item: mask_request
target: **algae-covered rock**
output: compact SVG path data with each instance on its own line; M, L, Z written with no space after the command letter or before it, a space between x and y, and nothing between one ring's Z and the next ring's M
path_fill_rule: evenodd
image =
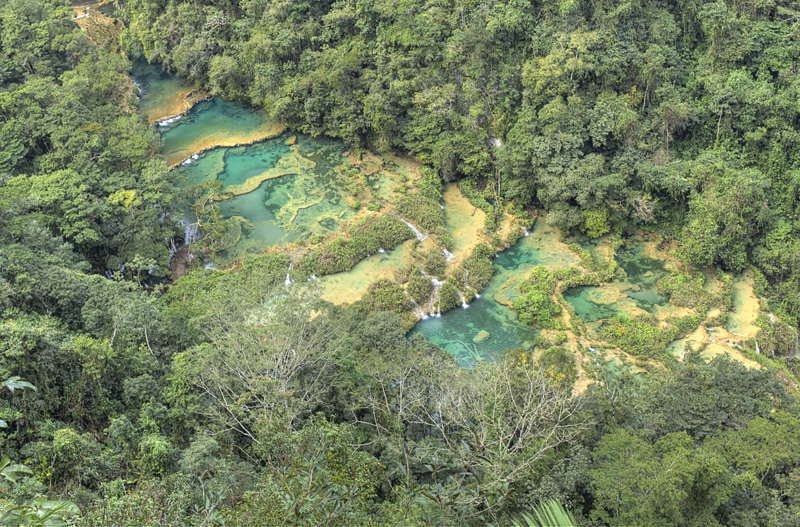
M490 336L489 332L485 330L481 330L473 339L474 344L475 343L479 343L484 341L487 340Z

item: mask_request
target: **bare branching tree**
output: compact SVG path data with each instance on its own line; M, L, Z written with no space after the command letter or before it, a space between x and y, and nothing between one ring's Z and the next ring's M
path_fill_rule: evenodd
M298 284L290 288L274 287L250 294L250 301L241 302L239 295L230 295L231 301L219 301L205 328L207 343L196 348L193 355L197 384L207 395L210 403L206 409L207 416L258 443L254 426L279 419L291 425L301 415L320 407L324 402L324 395L336 380L332 360L341 351L342 345L341 331L314 289Z
M553 449L574 443L589 424L581 415L582 399L572 396L570 390L556 383L544 372L534 367L519 367L509 361L485 364L471 371L435 363L431 360L420 360L401 367L390 367L375 371L366 392L365 407L354 412L358 422L374 427L380 434L400 425L420 437L432 437L440 440L441 450L427 452L433 484L423 494L440 507L436 523L448 524L472 516L493 517L495 509L508 498L514 483L530 477L536 465ZM447 466L436 465L442 459L452 460ZM409 482L409 474L403 473L401 481Z

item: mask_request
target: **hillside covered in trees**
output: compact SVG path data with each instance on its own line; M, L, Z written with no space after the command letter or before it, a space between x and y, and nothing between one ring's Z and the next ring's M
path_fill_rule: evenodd
M800 171L798 119L800 5L787 1L506 1L340 0L335 2L120 0L113 6L124 27L118 45L100 46L78 27L75 10L63 0L0 0L0 525L217 525L442 526L525 525L525 514L553 499L572 512L581 526L800 526L800 474L797 325L800 320ZM340 139L352 148L410 154L422 165L424 192L439 193L442 181L459 181L480 195L489 211L502 202L519 211L545 209L549 225L594 238L635 228L659 233L688 265L737 272L751 266L763 312L757 368L721 356L709 361L692 352L641 375L589 367L593 383L577 390L575 365L564 338L540 338L536 358L521 346L468 370L420 335L407 337L408 321L390 309L398 291L387 286L352 308L325 303L314 280L287 285L290 256L276 252L246 257L224 272L200 268L175 280L170 268L187 202L201 203L214 219L217 187L184 187L159 153L162 138L139 112L129 72L133 58L159 64L215 95L261 107L292 130ZM550 309L542 285L532 284L521 315L544 325ZM299 266L341 265L321 249L296 262ZM489 247L466 264L491 274ZM374 232L358 226L350 242L376 244ZM640 349L654 341L626 335ZM398 221L385 221L399 240Z

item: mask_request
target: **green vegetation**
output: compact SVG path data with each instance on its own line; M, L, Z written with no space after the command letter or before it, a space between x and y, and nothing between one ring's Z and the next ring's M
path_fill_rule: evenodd
M754 263L757 289L778 316L760 315L759 368L748 368L722 356L707 363L695 353L638 377L573 357L567 335L550 330L534 350L518 351L470 370L459 368L452 356L420 337L406 338L412 319L406 289L388 279L372 285L364 298L347 309L323 302L314 281L286 284L290 258L279 253L248 257L227 271L193 270L174 281L169 268L226 245L226 228L218 223L219 188L207 187L199 198L201 240L171 256L188 196L182 196L158 152L160 136L136 112L126 73L129 60L89 44L61 0L0 0L0 380L0 523L10 525L176 525L480 526L525 523L563 515L553 503L562 503L581 525L792 526L800 515L800 406L789 370L797 367L797 322L800 315L797 124L798 7L784 0L757 2L384 2L264 2L119 0L120 13L129 24L121 43L133 57L143 54L215 92L256 104L300 131L338 137L357 147L404 149L425 162L420 190L407 192L411 221L440 226L441 179L458 179L491 209L513 199L515 208L543 204L551 223L595 236L637 224L677 234L681 253L694 264L718 264L733 271ZM297 277L349 269L364 256L412 237L398 217L372 215L326 245L312 248L291 270ZM603 338L638 358L661 357L665 344L700 322L694 315L661 324L650 316L611 319ZM439 290L442 307L456 305L463 280L478 291L491 279L495 248L481 243L465 261L466 276L450 276ZM587 265L593 272L536 270L527 293L553 294L553 288L611 279L616 269L614 260ZM661 284L679 302L702 311L729 302L728 289L712 300L696 277L676 274ZM426 287L416 268L403 270L411 296L423 298ZM580 365L600 380L574 395ZM542 318L542 302L526 305L534 321Z
M364 4L351 0L288 6L273 0L238 8L229 2L127 0L120 13L129 23L122 40L132 56L143 55L217 93L261 107L296 130L340 138L351 145L410 151L447 181L463 178L461 188L476 206L487 211L487 228L492 231L497 200L513 200L521 206L541 204L549 211L548 221L565 229L581 229L593 237L629 226L658 227L679 235L680 251L692 264L718 264L736 272L752 262L771 278L766 294L778 310L795 324L800 318L799 228L796 219L799 161L795 155L796 5L786 0L764 2L659 2L634 5L618 0L601 3L582 1L529 3ZM414 200L407 207L423 210Z
M464 268L466 271L466 281L468 286L473 290L478 291L482 290L489 281L494 273L494 269L491 262L492 257L495 255L495 250L484 244L478 244L464 263Z
M410 313L411 305L404 289L399 285L388 280L378 280L370 285L364 297L354 304L354 309L365 316L371 313L386 312L392 312L402 319L402 325L406 331L410 330L416 322L412 314Z
M432 247L424 256L424 260L423 267L426 273L442 280L445 276L445 272L446 260L443 251Z
M461 306L461 298L459 295L459 289L452 279L449 279L444 282L438 292L438 298L437 307L442 312Z
M432 281L427 277L425 277L418 273L414 274L408 279L407 290L412 299L420 305L425 304L430 298L434 288Z
M496 201L497 197L491 188L486 187L482 192L478 190L474 179L466 179L459 182L459 187L463 194L465 195L472 205L484 211L486 215L485 223L485 227L488 232L494 232L497 228L497 210L488 200Z
M569 243L569 249L579 256L584 267L596 274L598 283L603 282L609 282L613 280L618 267L616 259L612 257L605 259L597 255L575 243ZM612 240L611 250L617 250L621 245L621 239Z
M413 232L396 216L388 215L371 216L349 227L346 232L347 238L339 237L325 244L321 247L313 250L296 264L296 270L302 276L308 276L314 274L320 276L347 271L369 255L377 253L379 249L390 250L399 244L413 237Z
M657 287L660 294L670 295L670 303L676 306L696 309L703 318L713 308L718 308L724 311L731 303L733 291L730 277L723 275L723 286L718 294L712 294L704 288L705 279L701 273L694 277L688 274L676 274L664 278L658 282Z
M672 326L663 327L658 319L651 315L643 315L635 317L630 317L626 315L618 315L608 321L600 333L601 338L613 344L631 355L656 358L665 350L667 344L678 337L680 330ZM696 324L692 329L697 328Z
M529 275L520 285L520 294L514 301L514 307L521 322L528 324L534 324L543 328L552 328L558 325L557 317L561 315L562 311L561 307L551 298L556 292L556 280L546 267L538 266L533 269Z
M403 197L397 205L397 210L404 218L418 226L425 232L436 234L440 234L444 232L444 213L435 200L428 198L421 194L411 194Z

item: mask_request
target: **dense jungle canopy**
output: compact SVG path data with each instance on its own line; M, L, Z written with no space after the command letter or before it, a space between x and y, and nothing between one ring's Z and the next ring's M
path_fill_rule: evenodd
M574 513L579 525L800 526L800 406L798 402L800 289L800 2L781 0L721 1L344 0L311 2L278 0L117 0L112 11L125 24L117 44L101 46L76 24L76 10L63 0L0 0L0 525L136 525L525 525L524 514L553 499ZM261 108L293 131L339 139L355 151L395 152L413 156L423 172L420 196L439 194L443 182L460 181L492 212L501 203L518 211L547 210L547 222L564 233L598 238L640 228L674 243L688 270L712 267L731 274L751 267L761 305L758 368L722 356L709 361L691 353L640 376L597 369L589 386L579 391L568 338L538 341L536 361L526 349L500 350L499 359L467 370L418 334L409 339L401 308L409 303L399 285L379 284L353 309L321 301L314 280L286 286L290 256L275 252L246 257L224 272L200 268L173 281L170 254L184 237L183 212L192 201L212 240L219 218L219 186L183 187L162 156L159 129L140 114L129 65L136 59L158 64L215 95ZM550 302L556 280L548 274L526 292L519 316L545 328L561 310ZM349 242L361 259L382 228L398 243L398 222L357 225ZM657 339L619 319L620 341L645 354ZM488 246L466 263L473 275L492 274ZM321 249L295 262L317 270L327 253ZM419 198L434 231L439 211ZM411 283L425 298L431 285L417 276ZM457 304L457 287L447 281L443 287ZM678 283L686 296L702 294Z

